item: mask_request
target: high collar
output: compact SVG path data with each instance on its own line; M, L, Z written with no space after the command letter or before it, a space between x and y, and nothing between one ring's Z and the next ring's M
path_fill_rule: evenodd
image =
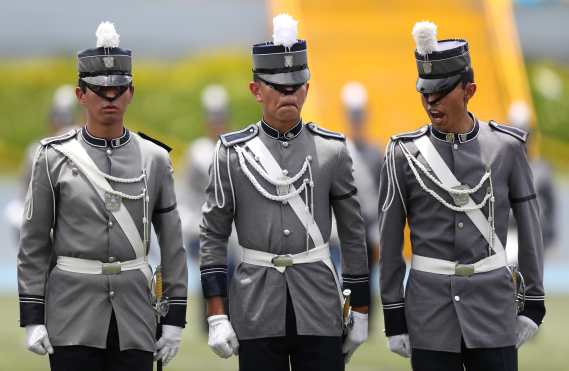
M450 143L464 143L476 138L478 134L480 129L478 120L471 114L469 114L473 120L474 124L473 128L470 132L461 134L459 133L448 133L438 130L431 125L430 126L430 130L433 136L439 140Z
M123 133L120 137L112 139L108 139L100 138L94 136L88 132L88 131L85 125L81 130L82 136L86 143L95 147L104 148L110 147L111 148L117 148L122 146L126 144L130 141L131 136L130 132L127 128L123 128Z
M290 129L284 133L280 133L277 129L275 129L268 124L263 120L261 120L261 126L264 132L272 138L282 141L287 141L291 140L295 138L299 135L302 130L303 126L302 119L294 126Z

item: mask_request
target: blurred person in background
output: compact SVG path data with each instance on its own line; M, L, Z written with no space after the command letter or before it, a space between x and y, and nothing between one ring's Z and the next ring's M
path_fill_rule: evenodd
M275 370L343 370L355 350L367 339L368 323L369 288L364 226L352 173L352 163L343 135L326 130L313 123L303 124L301 112L307 93L310 74L307 63L307 49L305 40L297 40L297 22L285 13L273 18L274 32L272 41L252 46L253 80L249 85L250 91L263 110L262 120L239 131L222 135L216 147L203 212L200 243L201 277L204 296L208 301L209 345L216 354L225 358L238 354L240 371ZM351 290L352 315L348 309L343 317L341 288L330 258L328 243L332 208L336 214L343 255L343 287ZM227 242L234 221L242 250L242 261L237 267L227 293ZM229 295L229 317L222 300Z
M365 86L359 82L353 81L345 84L341 92L341 99L345 112L349 136L346 140L346 144L352 158L354 170L353 174L356 187L358 191L357 197L359 198L365 226L368 266L370 273L379 260L379 231L377 206L379 198L379 180L383 159L383 155L376 145L370 142L366 136L366 126L368 122L368 95ZM331 254L337 270L341 273L340 255L340 249L337 231L334 227L331 236ZM369 313L370 320L369 325L373 323L371 316L373 311L371 306Z
M50 368L55 371L68 371L80 369L86 371L153 370L153 358L168 363L178 351L185 322L187 294L187 266L174 188L172 170L167 146L142 134L136 134L124 126L124 115L133 97L132 68L132 51L119 47L119 37L112 23L103 22L98 26L96 47L78 52L79 79L75 94L86 115L86 126L58 136L42 139L34 156L30 186L27 194L18 255L18 287L20 303L20 326L25 327L27 348L40 356L49 353ZM156 229L160 246L164 301L155 307L150 293L153 277L147 259L151 225ZM161 323L157 329L157 311L161 317ZM155 337L157 330L162 332L157 342Z
M182 176L182 184L180 184L180 214L185 243L191 264L199 268L199 237L200 233L199 226L202 216L202 206L206 200L206 195L205 191L209 180L209 172L217 138L227 131L229 116L229 99L227 91L222 85L210 84L202 90L201 101L205 118L204 125L207 132L205 136L195 139L188 148L185 155L185 163ZM230 279L238 257L237 241L234 232L229 239L228 252L228 279ZM207 331L208 327L205 314L206 306L204 301L204 330Z
M543 278L543 247L538 206L527 156L527 132L517 128L478 120L467 108L477 89L467 41L460 39L436 40L436 25L430 22L418 22L412 32L416 43L415 58L419 76L416 87L431 124L409 133L392 136L382 171L380 194L380 286L388 348L401 356L410 357L413 371L478 371L517 371L517 350L537 332L545 313ZM519 270L526 284L517 286L520 276L507 260L505 247L511 209L519 227ZM410 272L404 289L406 266L402 253L405 222L409 223L413 253Z
M532 170L534 185L540 210L540 216L542 228L544 249L547 251L554 243L557 235L557 229L558 225L557 220L556 190L553 180L553 172L549 162L536 153L534 156L530 156L530 166ZM528 132L528 138L527 147L531 148L530 140L533 138L534 130L531 125L531 113L528 106L525 102L519 101L511 104L508 115L510 124L516 127ZM511 240L515 245L517 242L517 231Z
M70 85L62 85L55 90L47 122L48 136L55 136L63 134L70 129L79 125L82 119L75 94L75 88ZM15 240L19 242L19 236L24 208L24 198L27 192L31 176L34 154L40 142L35 141L27 147L25 154L24 161L21 168L21 176L19 184L17 197L9 202L5 209L5 216L10 226L14 233Z

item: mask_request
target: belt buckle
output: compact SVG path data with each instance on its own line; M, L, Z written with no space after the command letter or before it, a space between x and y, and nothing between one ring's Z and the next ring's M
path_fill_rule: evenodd
M112 263L103 263L102 266L102 274L108 275L112 275L120 273L122 271L122 267L120 263L118 262L114 262Z
M271 259L271 263L276 267L289 267L294 265L293 259L291 255L287 254L288 255L278 255Z
M468 277L474 274L475 273L475 269L473 264L459 264L457 263L455 267L455 275L463 277Z

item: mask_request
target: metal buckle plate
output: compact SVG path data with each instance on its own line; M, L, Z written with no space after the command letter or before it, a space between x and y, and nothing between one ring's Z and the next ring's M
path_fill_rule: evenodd
M475 273L475 269L473 264L456 264L455 269L455 275L463 277L468 277L474 274Z
M122 268L119 262L115 262L113 263L103 263L102 268L102 274L109 275L117 274L121 272Z
M450 194L454 201L456 206L460 206L459 207L467 205L469 201L469 195L467 194L456 194L452 193ZM458 186L452 187L453 189L460 190L464 190L469 189L469 185L460 185Z
M287 254L288 255L281 255L274 257L271 261L272 264L276 267L286 267L293 266L294 264L292 256Z

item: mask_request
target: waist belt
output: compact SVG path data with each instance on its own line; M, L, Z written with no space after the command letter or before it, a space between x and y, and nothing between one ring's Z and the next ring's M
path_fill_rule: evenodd
M295 254L291 254L279 255L261 251L244 248L242 246L242 262L249 264L266 267L274 268L283 274L287 267L299 264L315 263L321 261L326 265L333 275L338 292L340 303L342 306L343 296L338 276L332 262L330 254L329 244L325 243L307 251Z
M461 276L466 277L479 273L492 271L506 266L505 252L501 252L494 255L492 255L472 264L460 264L456 262L416 255L413 255L412 259L411 268L415 270L436 274Z
M329 261L331 265L329 243L324 244L304 252L293 254L279 255L261 251L244 248L242 248L242 261L246 263L259 266L270 267L277 269L281 274L288 267L298 264L315 263L313 262L323 261L327 266Z
M148 261L146 256L126 261L121 262L103 263L102 261L86 259L62 256L57 256L57 267L61 270L76 273L96 275L98 274L109 275L119 274L123 271L136 270L141 270L150 284L152 278L152 273L149 266Z

